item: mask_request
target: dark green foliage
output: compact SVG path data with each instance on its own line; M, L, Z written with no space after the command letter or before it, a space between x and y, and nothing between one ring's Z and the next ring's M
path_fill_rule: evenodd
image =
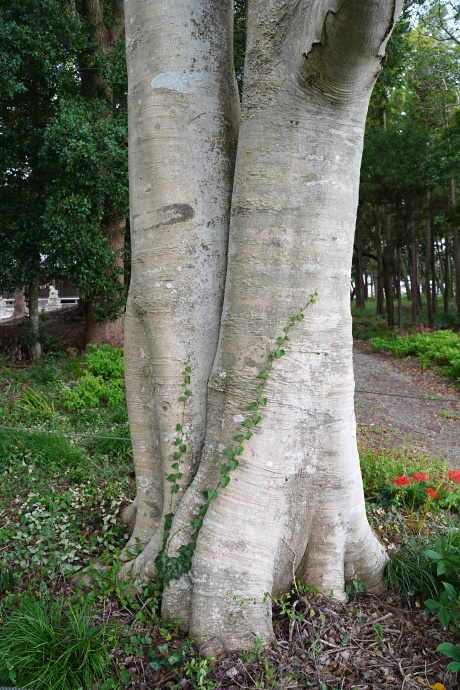
M115 254L110 248L109 229L126 217L128 201L127 164L126 79L122 41L116 42L106 54L99 54L86 19L62 0L0 0L0 65L6 65L0 76L0 119L3 127L0 145L0 204L2 208L2 223L0 229L0 288L9 292L34 283L38 273L42 282L70 276L75 287L91 299L99 319L116 318L125 300L124 289L119 286L120 270L113 267ZM93 74L92 82L99 84L98 89L84 93L84 69Z

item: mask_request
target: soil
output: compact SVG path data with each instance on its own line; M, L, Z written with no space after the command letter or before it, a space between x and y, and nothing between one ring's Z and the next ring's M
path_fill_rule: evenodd
M355 396L355 409L358 426L358 437L368 447L396 447L405 444L412 450L447 458L452 468L460 468L460 393L455 381L439 376L434 369L420 370L416 358L404 360L391 354L375 353L367 342L354 341Z

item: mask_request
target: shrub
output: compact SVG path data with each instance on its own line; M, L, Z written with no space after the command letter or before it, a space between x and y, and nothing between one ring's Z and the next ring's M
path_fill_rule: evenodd
M422 369L430 365L437 365L438 373L460 379L460 336L451 331L447 330L430 333L419 333L408 336L400 336L393 340L385 340L381 338L372 338L370 342L375 351L390 351L399 356L417 356Z
M123 350L119 348L114 348L107 344L90 346L89 352L85 358L86 368L75 387L66 394L67 399L66 406L71 410L90 407L113 406L125 402L124 383Z

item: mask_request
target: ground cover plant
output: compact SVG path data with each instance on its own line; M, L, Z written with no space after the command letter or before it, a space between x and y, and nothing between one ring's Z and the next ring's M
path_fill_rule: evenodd
M437 371L443 375L455 378L460 388L460 336L449 330L441 331L416 333L404 336L397 336L395 340L387 340L380 338L372 338L370 342L375 351L392 352L401 357L417 356L420 368L425 368L431 365L436 365Z
M387 593L377 597L365 593L359 580L348 585L348 602L335 601L333 593L322 595L303 582L293 582L291 592L274 596L274 643L266 650L256 637L252 651L240 655L229 650L217 658L202 656L200 648L181 631L177 623L160 619L160 589L157 583L135 590L115 577L120 565L117 558L128 537L118 515L135 494L129 441L118 440L129 437L124 400L105 394L94 400L85 399L84 381L100 376L100 387L122 389L121 348L94 348L85 356L72 353L22 369L3 365L1 383L2 426L34 429L36 434L0 429L0 683L33 688L158 688L194 690L221 688L370 688L410 687L417 677L452 690L456 687L455 667L445 670L449 662L456 664L459 580L454 560L460 557L458 536L459 474L450 474L446 463L402 448L392 451L360 449L368 517L391 558L387 573ZM68 677L60 681L46 673L54 653L66 665ZM436 492L418 532L414 530L427 505L425 488ZM35 641L48 645L43 664L37 662ZM42 435L39 431L77 432L88 436ZM237 606L246 607L253 605L229 591ZM91 578L73 579L88 569ZM90 635L92 656L85 645Z

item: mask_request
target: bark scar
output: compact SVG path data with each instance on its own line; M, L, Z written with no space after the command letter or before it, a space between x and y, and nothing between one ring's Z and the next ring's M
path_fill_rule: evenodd
M156 218L157 223L145 229L150 230L154 230L161 227L168 226L187 221L195 216L195 211L190 204L185 204L175 203L163 207L153 212Z

